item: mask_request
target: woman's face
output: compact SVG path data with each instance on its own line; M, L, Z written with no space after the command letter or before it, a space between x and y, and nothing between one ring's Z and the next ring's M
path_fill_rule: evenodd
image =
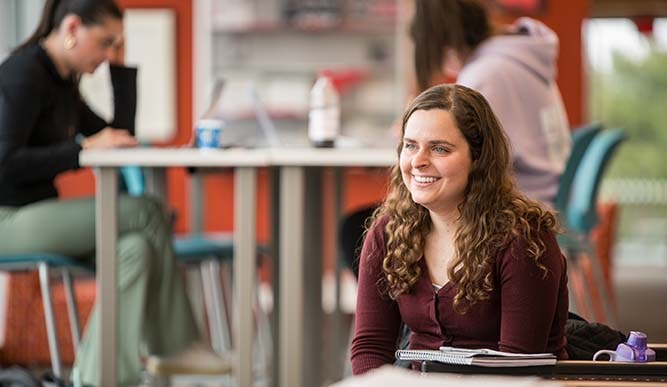
M122 20L110 17L105 17L103 23L88 26L80 23L75 29L73 34L77 42L70 51L70 62L73 70L79 73L93 73L99 65L108 60L113 56L115 51L122 40L123 34L123 27Z
M410 193L413 201L423 206L432 212L446 212L456 210L458 204L462 202L472 166L472 161L469 146L456 124L451 112L440 109L416 110L407 121L403 138L403 145L399 160L403 181Z

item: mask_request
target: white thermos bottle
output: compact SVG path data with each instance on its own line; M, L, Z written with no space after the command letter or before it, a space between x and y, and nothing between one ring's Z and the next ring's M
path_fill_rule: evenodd
M310 140L315 147L333 147L340 130L340 105L339 96L329 77L321 76L317 80L311 91L310 98L310 107L308 133Z

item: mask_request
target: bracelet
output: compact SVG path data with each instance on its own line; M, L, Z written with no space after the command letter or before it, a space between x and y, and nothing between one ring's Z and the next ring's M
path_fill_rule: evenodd
M74 137L74 140L78 145L83 146L83 142L86 138L83 134L79 133Z

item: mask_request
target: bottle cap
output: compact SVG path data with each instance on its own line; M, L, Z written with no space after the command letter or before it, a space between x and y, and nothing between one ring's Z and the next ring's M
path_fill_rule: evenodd
M310 94L310 108L322 108L339 104L339 96L330 78L326 76L320 76L315 83Z
M647 347L647 337L645 333L637 331L631 331L626 342L629 345L635 348L642 349L648 348Z
M220 129L224 126L224 122L222 120L213 118L202 118L197 121L197 128L206 129Z

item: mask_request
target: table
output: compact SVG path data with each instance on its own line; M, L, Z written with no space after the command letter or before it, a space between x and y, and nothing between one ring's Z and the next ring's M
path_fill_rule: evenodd
M164 167L188 167L235 168L235 207L234 236L235 286L238 308L234 341L236 345L235 370L240 386L252 386L252 345L253 331L252 308L255 288L256 212L255 206L257 169L263 167L279 167L279 221L272 231L272 237L278 236L279 254L279 323L278 358L273 363L279 365L279 385L287 387L314 386L321 384L321 243L321 190L322 172L324 168L341 168L357 166L388 167L396 161L395 149L363 149L357 148L319 149L304 147L282 148L211 150L160 148L142 148L81 151L80 165L97 168L96 202L97 264L98 293L100 297L102 358L101 385L116 385L116 302L117 168L127 165L137 165L154 169L147 183L148 189L155 193L166 193Z
M599 382L614 382L633 383L637 382L648 383L667 383L667 362L658 361L645 363L631 363L600 361L579 361L565 360L558 361L556 365L548 366L524 367L485 367L447 364L429 361L422 362L422 372L436 372L485 375L537 376L548 379L578 382L584 381Z

